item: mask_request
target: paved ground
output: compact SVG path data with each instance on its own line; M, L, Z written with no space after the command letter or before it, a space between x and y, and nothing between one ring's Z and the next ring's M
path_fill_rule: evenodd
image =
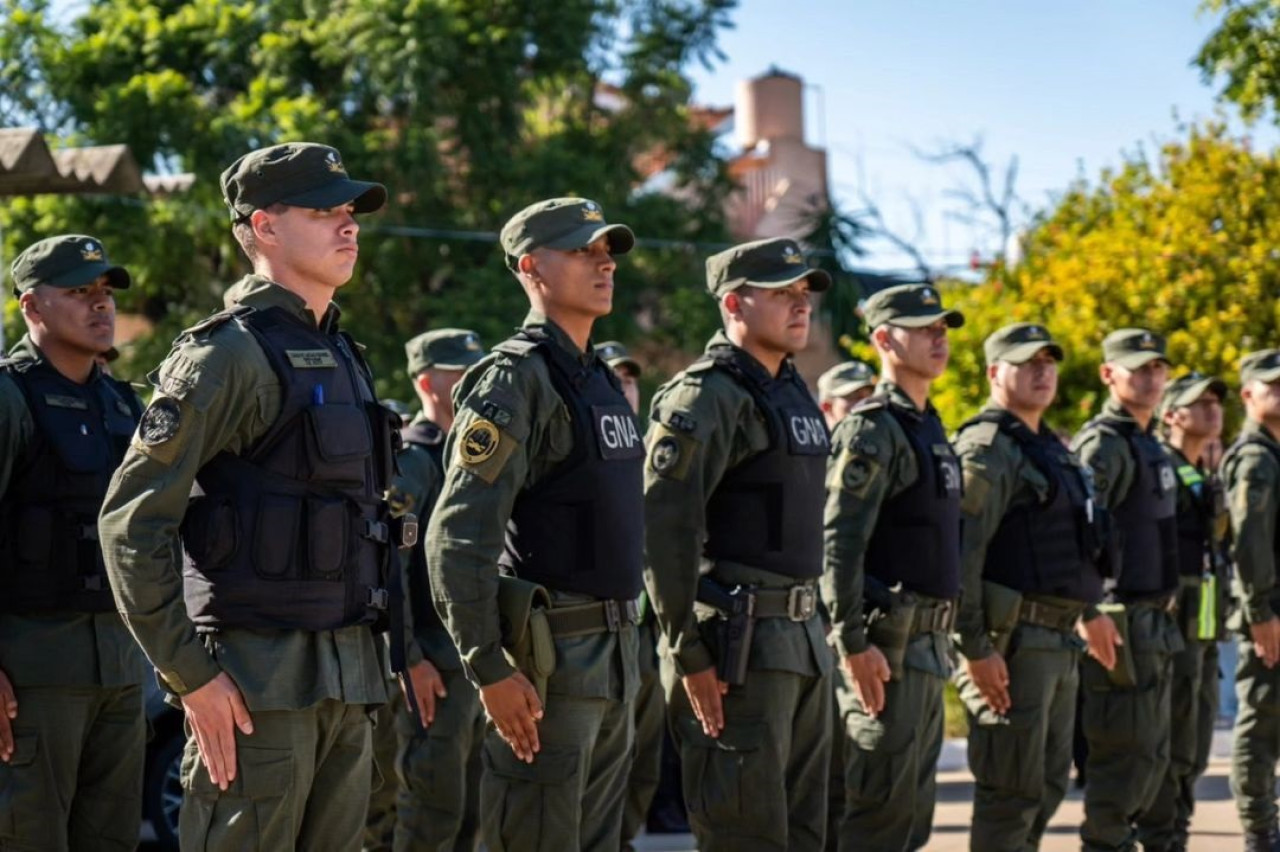
M1227 852L1241 849L1243 845L1239 823L1228 785L1229 759L1229 731L1219 731L1215 738L1214 757L1208 772L1197 787L1198 805L1189 852ZM962 742L949 742L942 761L944 768L938 775L938 802L932 839L927 848L930 852L968 852L968 831L971 823L972 777L964 766ZM1078 829L1083 817L1081 793L1073 789L1060 808L1041 847L1042 852L1065 852L1079 849ZM636 848L650 852L684 852L695 849L691 836L657 836L642 838Z

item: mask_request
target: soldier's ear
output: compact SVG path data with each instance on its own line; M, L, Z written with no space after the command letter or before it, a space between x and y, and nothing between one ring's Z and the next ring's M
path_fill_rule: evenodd
M877 350L881 352L887 352L891 350L890 341L890 332L887 324L881 324L872 330L871 335L871 341Z
M40 317L37 294L38 288L45 285L39 285L29 290L24 291L19 297L18 301L21 312L25 320L31 322L38 321Z
M989 382L992 386L996 386L997 382L996 381L999 374L999 363L994 363L987 366L986 370L986 374Z
M265 210L257 209L249 216L249 224L254 233L255 239L259 242L274 242L275 233L271 215Z
M1108 363L1102 363L1099 368L1099 374L1101 382L1108 387L1113 383L1114 369L1112 364Z
M722 302L723 307L727 315L740 320L742 317L742 302L740 294L735 290L724 295Z
M429 393L431 389L431 381L429 371L425 370L414 377L414 385L420 393Z

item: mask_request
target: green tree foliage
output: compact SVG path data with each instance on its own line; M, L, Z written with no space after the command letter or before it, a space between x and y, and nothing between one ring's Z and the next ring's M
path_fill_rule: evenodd
M1280 117L1280 49L1280 2L1276 0L1203 0L1200 10L1220 16L1217 26L1201 47L1193 61L1201 70L1206 82L1220 81L1219 97L1238 106L1246 119L1254 120L1269 110L1275 116Z
M232 240L218 185L220 171L250 148L292 140L324 141L339 148L352 175L386 182L392 199L385 211L362 219L362 258L355 279L338 295L350 328L368 345L385 393L405 395L402 341L427 327L458 325L475 328L491 343L505 337L523 316L525 301L491 237L511 214L532 200L555 195L585 195L603 203L612 221L628 222L640 236L670 241L638 248L620 265L614 310L599 333L628 340L643 334L660 347L697 348L717 317L702 291L701 256L683 243L725 241L722 200L732 190L711 136L689 119L690 65L717 61L716 35L727 26L735 0L334 0L91 0L79 16L55 27L50 21L48 0L0 0L11 24L0 33L0 92L0 117L7 124L33 123L74 143L127 143L144 168L195 173L192 191L166 199L41 197L17 200L0 211L6 257L43 235L70 230L93 232L134 272L137 286L121 296L122 309L142 312L158 324L158 334L135 350L125 372L135 378L159 360L176 330L219 306L223 289L248 269ZM675 193L643 192L638 164L646 157L666 165ZM609 104L594 96L602 84L612 85Z
M1175 375L1192 369L1219 375L1237 385L1240 355L1255 348L1280 345L1280 157L1276 152L1256 153L1217 124L1191 128L1185 140L1165 144L1156 157L1133 156L1117 171L1104 171L1096 183L1077 182L1043 215L1025 237L1025 258L1016 268L996 267L982 285L950 284L945 288L948 301L966 312L968 324L952 334L952 364L935 400L953 428L977 410L987 396L981 343L993 330L1013 321L1044 322L1068 353L1061 374L1060 399L1052 418L1055 425L1073 429L1097 411L1104 396L1097 372L1102 338L1117 327L1143 326L1167 335Z

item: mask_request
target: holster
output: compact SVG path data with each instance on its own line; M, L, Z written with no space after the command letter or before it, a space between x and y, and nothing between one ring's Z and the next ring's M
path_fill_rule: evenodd
M751 588L738 587L728 589L706 575L699 579L696 601L713 608L719 614L715 624L717 651L717 678L732 686L740 686L746 683L756 618L755 611L755 594Z
M502 646L510 663L528 677L535 687L541 702L545 707L548 678L556 671L556 652L553 636L545 613L552 605L550 593L541 585L514 577L501 575L498 586L498 604Z
M905 652L912 635L912 629L915 618L916 602L914 595L905 591L890 589L868 577L866 581L866 595L867 609L865 617L866 634L869 641L882 651L889 666L892 680L900 681L904 675Z
M1014 630L1018 624L1022 606L1023 597L1021 593L1004 585L984 580L982 584L983 596L982 600L984 620L990 641L997 652L1003 657L1007 657Z
M1115 648L1116 660L1114 668L1107 673L1109 681L1115 686L1121 688L1131 688L1136 686L1136 672L1131 643L1129 615L1127 608L1124 603L1106 603L1097 605L1098 610L1112 619L1123 643Z

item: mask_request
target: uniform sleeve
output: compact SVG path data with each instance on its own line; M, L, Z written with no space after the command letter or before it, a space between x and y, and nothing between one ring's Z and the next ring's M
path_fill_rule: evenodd
M1276 503L1280 480L1280 467L1265 449L1245 446L1236 458L1229 460L1225 475L1232 533L1232 555L1243 594L1244 611L1249 624L1257 624L1270 620L1275 614L1269 601L1277 583L1274 546L1276 533Z
M101 512L99 527L105 563L119 612L151 662L174 692L183 694L204 685L221 671L197 636L184 605L178 532L197 471L220 451L239 452L267 428L262 401L272 395L278 409L279 387L260 349L238 329L226 328L227 334L216 333L208 340L186 342L169 355L158 371L157 394L146 411L123 462L111 480Z
M14 465L34 436L34 423L21 390L7 375L0 374L0 497L7 492L13 473Z
M831 640L842 657L865 651L867 646L863 616L864 612L865 553L874 531L882 502L914 480L917 474L914 456L902 440L906 454L899 453L888 415L876 412L852 413L837 426L833 437L826 484L827 494L824 516L824 569L821 581L822 594L832 620Z
M443 484L428 526L427 557L433 601L459 650L468 678L479 687L505 679L515 672L503 654L497 602L499 567L506 527L520 490L530 481L530 459L550 448L551 416L568 418L562 402L538 398L531 359L515 362L501 358L488 368L462 400L445 448L446 468Z
M434 501L439 494L441 475L427 453L412 444L398 455L399 473L388 490L387 499L393 516L399 517L411 513L417 517L421 539L414 547L426 548L425 533ZM423 660L423 652L415 638L412 600L415 584L409 581L408 572L413 568L409 548L401 551L401 569L405 574L402 586L404 598L404 617L406 658L409 665L414 665ZM429 579L423 576L415 588L428 589Z
M999 436L986 440L981 439L980 427L974 427L961 434L956 447L963 469L964 497L962 501L961 576L962 590L956 628L960 638L960 651L967 659L976 660L988 656L993 650L987 634L983 603L983 574L988 546L1012 502L1016 481L1017 451Z
M1092 474L1096 498L1103 508L1112 510L1124 500L1133 482L1135 469L1127 441L1096 428L1085 433L1072 448Z
M740 426L754 411L750 397L718 382L718 375L712 374L697 382L682 382L656 398L652 408L645 469L646 584L658 622L681 676L706 670L716 663L709 649L702 643L694 611L700 565L706 534L706 504L727 471L746 452Z

